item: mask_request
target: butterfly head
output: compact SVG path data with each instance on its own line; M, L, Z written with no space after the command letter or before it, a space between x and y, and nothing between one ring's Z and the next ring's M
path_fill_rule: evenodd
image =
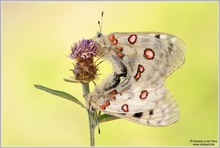
M104 35L100 32L97 32L96 38L97 37L98 38L102 38L103 36Z

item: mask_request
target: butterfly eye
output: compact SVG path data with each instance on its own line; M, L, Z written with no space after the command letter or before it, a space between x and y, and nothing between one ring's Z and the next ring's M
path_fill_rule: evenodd
M99 39L102 35L102 33L100 32L99 33L98 31L97 36Z

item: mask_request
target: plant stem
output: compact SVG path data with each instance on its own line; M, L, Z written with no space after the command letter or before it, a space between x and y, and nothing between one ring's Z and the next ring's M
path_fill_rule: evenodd
M94 122L93 113L88 110L89 121L90 135L90 144L91 146L95 146L95 134L94 136L95 127L93 123Z
M95 146L95 138L94 133L97 120L96 117L97 119L96 111L92 111L89 109L87 109L89 120L90 137L90 144L91 146ZM89 83L81 83L82 85L83 91L83 95L86 100L86 96L89 94L90 90L89 87Z

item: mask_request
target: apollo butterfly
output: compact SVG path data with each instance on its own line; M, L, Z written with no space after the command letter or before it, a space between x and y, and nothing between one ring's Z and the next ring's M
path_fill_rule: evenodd
M87 96L89 101L89 107L99 110L107 114L122 118L134 122L145 125L154 126L163 126L171 124L175 122L179 119L179 110L177 105L169 91L165 87L164 82L167 77L184 63L185 45L179 38L169 34L156 32L140 32L124 33L119 32L115 33L112 33L106 36L100 33L92 39L98 44L99 49L103 54L104 58L108 59L113 65L115 72L100 85L96 86L95 90Z

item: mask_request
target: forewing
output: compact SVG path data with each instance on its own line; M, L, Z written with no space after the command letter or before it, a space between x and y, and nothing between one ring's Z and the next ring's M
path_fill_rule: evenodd
M121 51L124 55L121 59L128 65L130 64L131 68L136 72L137 69L139 64L141 64L145 67L149 69L146 69L151 76L155 71L159 73L161 78L164 78L168 76L179 67L184 63L184 56L186 48L183 42L178 38L172 35L167 34L163 33L113 33L107 36L115 35L115 40L117 40L116 49L122 49ZM131 61L135 61L136 62L131 62Z

